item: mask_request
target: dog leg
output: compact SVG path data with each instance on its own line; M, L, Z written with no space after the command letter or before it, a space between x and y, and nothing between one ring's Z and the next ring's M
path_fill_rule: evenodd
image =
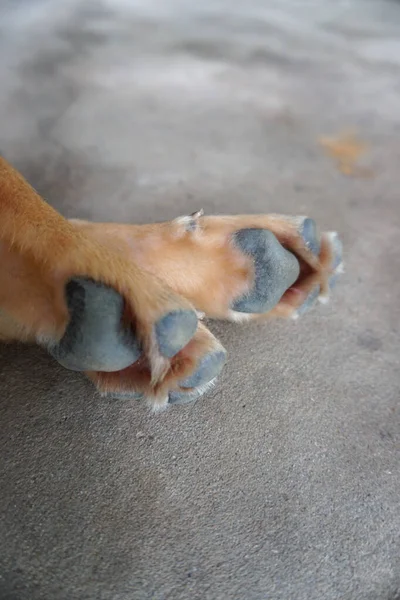
M129 360L136 360L140 348L141 376L141 389L153 398L155 404L164 402L167 391L197 372L197 362L205 356L204 344L198 333L197 316L190 301L178 295L161 280L138 265L132 255L128 258L109 245L105 245L72 224L52 209L4 159L0 157L0 336L8 340L35 341L51 348L54 353L59 352L68 367L68 347L80 342L70 336L65 344L65 336L75 329L78 337L93 329L83 316L90 314L80 302L70 302L71 298L78 298L77 286L84 290L85 301L96 303L96 294L92 294L91 286L98 285L100 290L115 291L114 300L108 298L110 311L115 310L115 303L119 304L124 327L108 340L109 352L92 356L85 364L83 351L81 370L107 370L126 367L127 356L124 352L120 365L115 359L116 348L121 342L120 334L130 330L127 346L131 354ZM209 343L209 352L220 348L214 337ZM184 359L179 355L185 349ZM73 368L79 368L75 361Z
M318 300L326 302L337 277L343 270L342 245L337 233L325 233L319 235L315 222L310 218L273 215L255 215L203 217L200 212L165 223L138 226L134 225L98 224L72 220L74 225L103 244L111 246L127 257L133 257L142 267L160 278L179 294L189 299L198 311L205 313L208 317L241 321L262 317L297 317L306 312Z
M146 363L140 359L126 369L111 373L99 372L90 372L86 373L103 395L110 395L115 398L126 399L146 400L154 410L160 410L172 404L182 404L195 401L214 385L226 361L226 351L218 341L204 325L199 323L198 328L193 338L187 345L173 360L173 367L161 384L149 388L147 384L147 372Z
M242 321L262 317L297 317L309 310L318 299L325 300L338 275L342 270L342 246L337 234L319 234L313 219L266 215L227 217L205 217L199 212L169 222L142 226L111 224L98 224L72 220L72 224L100 243L112 248L126 257L134 259L145 269L157 276L173 289L190 300L197 309L210 317ZM169 387L162 405L193 400L199 397L215 380L225 361L225 351L202 324L193 339L198 342L197 366L192 377ZM140 361L117 373L92 372L88 374L102 393L109 393L117 397L142 399L144 395L140 388L142 374ZM176 363L178 368L188 360L183 349ZM150 390L146 396L153 402Z

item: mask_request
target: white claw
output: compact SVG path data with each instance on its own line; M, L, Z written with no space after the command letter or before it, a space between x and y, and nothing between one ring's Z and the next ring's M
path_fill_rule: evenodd
M189 215L191 218L196 219L197 219L204 215L204 209L199 209L201 210L196 211Z
M201 209L196 211L191 214L178 217L174 219L174 223L176 223L179 227L178 231L178 235L182 235L186 233L195 233L199 228L199 219L204 215L204 211L205 210Z

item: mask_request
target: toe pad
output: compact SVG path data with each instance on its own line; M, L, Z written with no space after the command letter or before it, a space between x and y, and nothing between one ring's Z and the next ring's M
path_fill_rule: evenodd
M302 222L299 232L303 239L306 246L314 255L318 256L320 252L321 246L317 228L316 223L312 218L306 217Z
M196 332L198 320L196 312L191 310L176 310L168 313L160 319L155 326L155 333L160 352L165 357L170 358L179 352L190 340Z
M226 361L226 352L222 347L216 351L210 353L203 357L194 373L180 383L181 388L187 388L188 392L180 391L170 392L169 397L169 404L182 404L194 401L205 393L214 380L218 377Z
M70 281L66 287L66 298L70 316L70 321L63 337L58 344L49 349L51 355L63 366L68 369L78 371L115 371L123 369L136 361L140 355L140 349L134 334L131 330L124 330L122 326L122 317L124 305L123 299L114 289L94 281L82 278L77 278Z
M264 229L244 229L237 232L234 236L234 242L244 253L254 259L255 277L253 288L241 298L235 301L232 307L236 312L253 313L265 313L272 309L279 301L287 289L297 280L300 270L297 258L282 246L271 231Z

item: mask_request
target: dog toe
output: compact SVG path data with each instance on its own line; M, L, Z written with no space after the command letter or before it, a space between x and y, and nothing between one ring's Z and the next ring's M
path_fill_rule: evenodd
M298 317L302 316L314 307L319 297L320 291L320 287L319 285L313 289L311 293L307 296L306 300L297 308L296 312L296 316Z
M141 355L140 345L132 329L124 327L123 319L124 301L120 294L110 287L85 278L75 278L66 285L66 300L71 319L64 334L59 343L49 348L50 354L65 368L77 371L100 371L109 372L122 370L138 360ZM162 316L154 325L154 332L160 353L167 358L174 356L189 342L196 330L198 320L195 310L173 310Z
M190 340L196 332L198 319L195 311L187 310L176 310L168 313L159 319L155 326L155 333L160 353L165 357L170 358L177 354Z
M180 382L180 391L170 391L168 404L184 404L196 400L206 392L213 384L220 373L226 361L226 351L222 347L217 350L211 352L203 357L200 361L195 372L185 379Z
M254 260L254 281L253 288L233 303L232 309L237 312L250 313L264 313L272 309L279 301L286 290L295 282L299 275L299 264L296 257L282 246L272 232L266 229L242 229L234 234L234 244Z
M299 228L299 233L301 236L305 245L314 255L318 256L320 252L320 239L318 233L316 222L312 219L308 217L305 217L302 222Z
M70 281L66 287L66 299L70 315L70 320L64 335L58 344L49 348L50 354L63 366L68 369L78 371L116 371L125 368L136 361L141 353L138 342L132 330L127 330L123 328L122 318L124 306L123 298L113 289L102 284L83 278L77 278Z
M343 263L343 244L337 232L330 232L329 237L331 245L331 249L333 256L332 264L331 266L332 270L337 271Z
M144 394L140 392L121 392L117 393L114 393L110 394L114 399L119 400L131 400L140 401L144 400Z
M323 263L324 267L320 281L308 294L306 299L296 310L294 314L296 318L308 312L317 302L326 303L329 299L329 293L336 285L343 271L343 245L341 240L336 232L323 233L323 242L322 246L323 250Z

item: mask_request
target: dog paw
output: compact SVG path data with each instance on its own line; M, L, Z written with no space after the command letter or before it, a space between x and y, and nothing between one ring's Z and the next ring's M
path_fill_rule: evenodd
M284 296L282 302L283 306L287 302L293 309L291 317L296 319L308 312L318 303L326 304L329 301L331 293L344 271L343 256L343 245L341 240L336 232L324 232L319 239L319 252L318 256L319 262L318 267L314 270L304 270L303 275Z
M123 369L137 361L142 353L141 346L133 328L124 318L124 301L121 295L111 287L83 278L74 278L66 285L66 300L70 318L64 334L59 342L49 347L50 354L65 368L77 371L115 371ZM168 312L157 320L154 325L154 339L160 354L167 358L171 358L181 350L192 338L197 328L197 316L194 311L181 309Z
M295 256L283 247L270 230L253 228L240 230L233 235L234 243L246 256L250 257L254 265L254 279L252 287L241 297L235 300L232 305L232 311L246 313L265 313L272 309L279 301L285 292L298 278L300 271L299 263Z
M170 222L143 226L79 223L84 232L106 245L118 245L124 255L135 259L142 268L156 276L182 297L187 298L199 313L204 313L207 317L243 322L262 316L275 317L298 317L314 305L318 298L321 302L327 299L342 266L334 261L342 261L340 239L329 234L319 234L315 221L311 218L275 215L251 215L206 217L200 211L186 217L180 217Z
M145 400L154 410L159 410L173 404L184 404L195 401L206 393L215 383L226 362L226 351L220 343L204 325L200 323L191 341L179 352L173 357L170 372L161 384L152 385L150 375L146 361L141 358L133 364L126 368L116 372L91 372L87 373L102 395L125 400Z
M224 348L220 347L205 355L201 358L193 374L179 382L179 391L173 391L169 393L168 400L168 404L184 404L195 401L214 386L221 371L226 361L226 352Z
M241 251L252 257L254 264L254 288L243 297L251 300L246 303L241 300L233 304L233 311L228 317L239 321L259 316L299 318L315 306L317 302L324 303L328 302L330 294L343 270L343 246L338 234L334 232L319 234L315 221L308 217L289 217L273 215L254 217L254 224L268 225L269 229L242 229L234 234L234 239L245 238L245 243L240 244ZM238 314L241 310L253 314L243 315ZM256 301L260 298L266 300L265 304Z
M196 313L188 310L169 311L154 323L154 337L161 355L169 359L170 367L161 380L154 381L148 359L142 349L133 327L124 317L124 300L114 289L84 278L75 278L66 285L66 298L70 316L69 323L61 340L49 348L50 354L67 369L86 372L101 392L116 398L145 400L154 407L161 408L169 404L181 404L194 401L205 393L215 382L226 361L226 351L212 334L197 319Z

